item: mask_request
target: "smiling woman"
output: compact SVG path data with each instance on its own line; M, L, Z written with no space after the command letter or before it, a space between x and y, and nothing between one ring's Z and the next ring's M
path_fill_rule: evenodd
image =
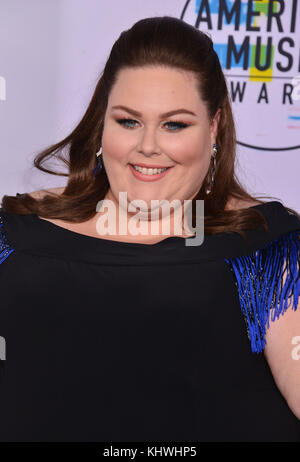
M236 137L233 116L225 79L211 40L206 34L175 18L165 16L142 19L121 34L115 43L83 118L68 136L39 154L33 163L38 169L53 174L64 175L45 166L46 159L61 159L69 167L67 184L63 187L3 197L0 212L0 335L7 347L6 359L0 363L0 441L134 442L271 441L300 442L300 375L295 343L300 335L300 310L298 306L300 290L300 216L278 201L264 202L249 194L238 181L235 172ZM192 204L193 225L203 218L200 206L204 204L204 232L200 244L181 223L181 206L186 200ZM179 228L165 232L165 217ZM106 236L102 234L106 218L113 223ZM166 206L166 214L152 200Z
M144 28L149 27L149 34L156 21L155 17L136 24L127 34L123 33L113 47L106 65L87 110L80 123L66 138L41 152L34 161L34 165L42 171L58 175L67 175L53 171L45 163L53 157L61 158L59 153L65 148L69 148L69 157L64 157L64 162L69 166L68 181L62 195L51 194L40 197L24 194L17 197L5 195L2 200L4 210L16 213L35 213L42 218L59 220L76 225L82 223L93 233L97 216L97 204L103 200L111 200L119 213L118 193L126 190L128 198L127 206L133 199L143 201L143 210L150 209L151 200L178 201L192 200L193 227L196 223L197 200L205 200L205 233L212 234L223 232L238 232L243 238L245 229L254 229L260 224L265 226L264 217L257 210L244 206L264 203L246 191L239 182L234 172L236 138L231 106L225 79L219 61L209 37L180 20L165 17L158 20L162 28L169 23L173 33L184 33L185 41L170 43L168 33L166 38L160 28L150 41L144 33ZM151 242L151 231L145 236L131 235L129 228L125 237L119 234L119 239L140 242ZM96 159L100 168L94 174ZM236 208L230 207L233 203L242 205ZM157 225L162 226L160 215ZM129 219L133 215L126 210ZM155 169L167 168L166 172ZM173 228L174 217L172 213L171 219Z

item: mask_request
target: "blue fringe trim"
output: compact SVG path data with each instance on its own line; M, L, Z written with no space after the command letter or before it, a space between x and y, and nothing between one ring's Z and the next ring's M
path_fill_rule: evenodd
M251 254L246 256L241 256L224 260L230 265L230 269L234 272L238 289L242 313L246 324L248 337L251 343L251 348L253 352L260 353L265 347L266 342L265 338L266 330L269 326L269 319L273 321L283 314L292 305L292 309L297 309L300 292L300 230L296 230L282 235L278 238L269 243L266 247L255 251ZM283 274L287 271L285 280L283 285Z
M1 214L0 215L0 265L15 249L12 248L7 241L3 223L3 218Z

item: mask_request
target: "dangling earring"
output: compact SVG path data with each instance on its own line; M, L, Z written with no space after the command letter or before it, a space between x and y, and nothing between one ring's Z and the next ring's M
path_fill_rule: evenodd
M96 153L97 159L97 164L93 171L94 175L98 175L96 174L102 169L103 163L101 158L102 150L102 146L101 146L99 151Z
M208 188L206 188L206 193L207 195L211 193L212 187L214 183L214 178L216 167L216 162L217 146L215 142L213 145L213 149L214 153L211 157L213 158L213 165L212 169L211 180L210 184Z

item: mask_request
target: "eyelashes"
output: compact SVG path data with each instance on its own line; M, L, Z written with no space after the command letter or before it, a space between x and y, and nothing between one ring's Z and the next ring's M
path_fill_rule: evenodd
M127 129L133 129L133 127L126 126L126 124L130 122L134 122L138 123L138 122L132 119L128 118L123 118L121 119L117 119L116 121L122 126ZM168 125L175 126L179 127L179 129L183 129L187 127L189 125L179 121L169 121L171 122L167 122L163 125ZM178 131L178 128L175 130L168 130L171 131Z

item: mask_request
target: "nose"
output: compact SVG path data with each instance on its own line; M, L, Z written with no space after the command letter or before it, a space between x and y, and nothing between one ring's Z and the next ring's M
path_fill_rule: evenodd
M142 153L147 157L149 157L155 154L160 156L161 152L161 151L158 145L155 134L154 130L146 129L138 147L138 151Z

